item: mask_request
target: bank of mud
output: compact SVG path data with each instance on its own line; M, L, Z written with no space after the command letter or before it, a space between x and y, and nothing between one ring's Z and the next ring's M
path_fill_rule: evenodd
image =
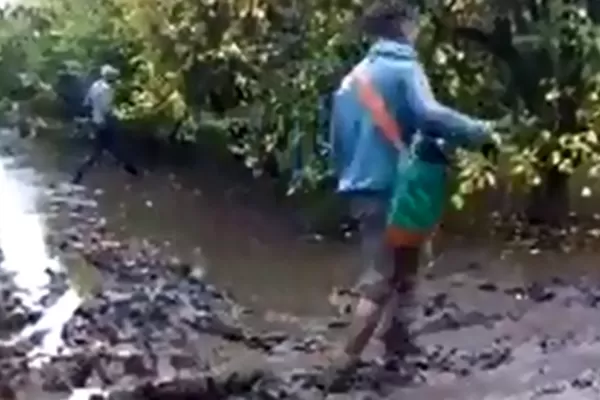
M45 236L50 252L61 260L59 267L40 265L49 279L43 295L31 305L9 272L1 274L0 345L0 398L63 399L74 393L82 393L82 398L143 399L322 399L410 398L459 400L552 398L575 399L598 398L600 357L598 313L600 289L597 279L574 272L584 259L557 254L548 257L548 263L538 260L537 265L547 271L530 274L524 270L517 274L498 261L499 254L482 257L459 249L446 252L434 269L424 269L414 325L423 353L383 367L369 357L341 393L324 393L318 382L323 364L345 330L345 316L334 318L291 315L248 307L248 302L235 300L235 281L233 294L211 284L202 267L158 240L131 238L115 233L98 206L104 199L99 192L61 184L42 183L44 210L52 227ZM570 271L555 276L550 270L550 259L562 259ZM280 282L279 290L295 290L293 282ZM62 318L49 318L61 302L68 304L57 312ZM83 388L97 393L84 395ZM348 309L340 305L340 315Z
M43 354L44 331L29 330L27 336L17 334L40 319L44 309L68 290L69 273L52 272L53 289L37 310L24 307L6 276L1 327L6 339L0 350L3 395L26 393L66 394L84 388L98 388L99 392L88 398L133 399L319 399L325 396L319 384L319 373L344 324L316 318L306 330L261 331L247 323L260 319L231 296L206 282L201 269L181 260L148 241L122 242L106 229L106 221L96 214L93 201L82 201L84 195L65 185L50 188L57 208L69 215L71 223L49 236L50 245L68 261L79 260L87 286L81 293L81 303L61 328L61 343L54 354ZM384 366L366 361L357 375L340 394L327 394L333 398L397 398L408 394L426 399L538 398L551 395L582 399L597 395L600 330L596 321L600 299L600 286L592 279L555 279L523 286L518 281L498 283L487 278L482 266L473 263L449 277L439 278L430 273L425 275L414 327L424 352L397 364Z

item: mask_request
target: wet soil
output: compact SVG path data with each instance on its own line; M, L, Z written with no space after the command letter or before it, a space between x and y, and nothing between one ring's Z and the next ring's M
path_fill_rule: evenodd
M596 399L599 395L600 327L596 318L600 301L600 283L596 278L596 252L538 252L533 244L506 252L506 243L444 238L434 268L424 268L413 328L423 352L399 362L382 365L376 361L377 349L369 349L364 365L339 393L324 393L318 380L329 353L339 344L353 299L340 293L329 296L333 286L345 286L353 279L348 267L356 255L350 244L308 243L282 228L271 228L268 217L254 215L246 203L228 220L226 211L241 205L236 200L226 208L215 193L198 204L190 205L195 191L173 188L174 179L157 171L144 182L130 182L111 166L101 167L87 188L68 186L60 172L51 172L52 157L27 158L37 150L24 143L5 141L3 169L5 176L41 193L32 212L0 200L0 206L15 206L14 211L42 213L46 230L23 231L11 225L13 236L22 242L15 252L15 241L0 241L5 253L1 280L0 335L0 398L151 399L393 399L414 397L425 399ZM36 267L46 278L42 291L23 286L29 281L10 266L18 257L31 277ZM21 258L22 254L37 252L35 232L49 249L39 257ZM41 179L23 179L27 164L44 173ZM192 214L198 222L179 224ZM203 256L193 250L201 243ZM210 228L193 229L200 223ZM14 220L4 213L4 222ZM197 210L211 206L211 212Z

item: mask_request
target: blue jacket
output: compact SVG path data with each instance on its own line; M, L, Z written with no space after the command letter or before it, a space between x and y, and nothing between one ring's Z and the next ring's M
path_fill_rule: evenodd
M447 163L447 148L481 146L488 138L486 122L473 119L438 103L433 96L428 80L412 46L404 42L388 40L380 40L373 45L366 56L355 68L362 68L385 101L387 107L402 127L404 144L412 147L420 158L437 163ZM351 73L347 75L334 95L330 129L333 154L338 181L338 192L392 192L399 152L374 124L368 111L360 104Z

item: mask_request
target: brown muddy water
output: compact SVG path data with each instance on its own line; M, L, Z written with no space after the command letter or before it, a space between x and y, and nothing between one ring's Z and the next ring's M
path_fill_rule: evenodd
M99 213L106 219L108 227L123 238L161 243L179 257L204 271L208 280L232 292L239 302L254 309L262 320L300 326L308 320L317 321L335 314L329 298L333 288L351 286L360 268L356 245L300 234L290 226L284 210L275 202L256 195L242 182L213 166L193 171L185 168L155 167L141 179L132 179L108 161L91 170L82 189L92 193ZM565 279L596 281L600 267L597 251L579 251L568 254L553 250L538 251L534 244L514 247L490 238L488 221L482 217L478 235L440 234L435 243L435 264L423 270L422 299L445 295L463 310L494 315L519 315L499 322L492 328L476 325L457 329L437 328L422 321L417 324L423 344L433 346L440 344L464 350L482 348L510 335L516 363L511 367L461 380L443 373L425 388L404 389L389 398L396 399L414 396L425 399L523 399L548 397L566 399L600 398L597 391L573 393L568 383L585 371L596 370L600 357L597 346L590 344L600 333L597 310L552 303L539 304L517 290L510 292L508 288L529 286L534 283ZM61 196L60 190L47 191L47 183L64 181L81 152L63 147L21 140L5 130L0 137L0 245L4 256L3 268L14 272L14 284L23 290L23 300L35 305L49 290L52 272L65 268L71 277L71 285L29 330L49 330L38 351L51 352L60 345L60 326L70 318L92 284L92 273L76 260L52 255L45 240L65 220L48 205ZM535 350L538 339L547 336L571 338L574 331L579 338L569 351L546 357ZM536 387L564 385L563 389L549 388L542 397ZM88 207L91 200L80 200Z
M330 315L329 296L334 287L350 287L355 281L361 269L358 247L351 239L346 244L293 229L280 204L262 202L243 184L227 184L227 178L214 170L192 172L188 170L156 169L138 181L116 171L113 165L104 165L92 172L86 182L87 186L97 191L98 207L110 225L126 237L148 238L165 243L177 254L206 270L209 279L230 290L244 303L265 311L272 310L304 316ZM470 277L523 285L557 276L594 275L600 272L596 250L565 253L539 250L535 245L535 240L524 240L515 247L489 235L492 224L486 215L466 227L459 222L450 228L455 233L440 233L434 243L434 266L423 270L438 276L460 275L468 271ZM475 263L483 268L475 273L470 267Z
M354 282L361 269L356 243L325 239L297 229L297 214L292 215L287 205L276 201L268 194L255 190L246 178L208 161L195 170L185 167L155 166L141 179L132 178L119 170L109 159L91 171L84 181L86 188L94 192L100 214L106 218L109 226L124 237L163 243L182 258L205 270L210 280L231 291L241 300L263 310L271 309L301 315L328 315L328 298L333 287L348 287ZM467 270L474 262L482 265L491 279L519 280L525 283L558 275L568 274L576 269L578 274L596 274L595 251L563 255L553 252L538 252L531 240L509 248L504 241L491 237L490 230L493 225L488 214L453 218L451 233L439 233L434 248L435 268L430 271L440 275L449 275ZM62 161L63 170L74 167L76 157L65 157L63 149L44 148L46 155ZM565 271L564 264L569 263L570 271Z

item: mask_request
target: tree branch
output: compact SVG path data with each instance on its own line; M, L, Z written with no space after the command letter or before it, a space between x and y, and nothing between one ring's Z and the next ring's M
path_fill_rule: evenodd
M596 24L600 24L600 2L596 0L587 0L587 5L588 13L592 21Z
M499 60L505 63L509 69L514 87L519 93L526 105L531 110L536 110L538 105L537 98L537 84L538 80L532 75L531 69L522 55L513 44L510 22L505 18L497 18L494 24L494 28L491 33L487 33L478 28L470 27L456 27L452 30L457 37L478 44L486 51Z

